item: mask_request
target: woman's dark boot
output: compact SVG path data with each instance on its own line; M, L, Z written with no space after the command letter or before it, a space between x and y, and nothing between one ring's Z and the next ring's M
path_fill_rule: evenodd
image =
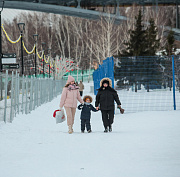
M108 132L108 128L106 126L104 132L107 133Z
M109 128L109 132L112 132L112 125L110 125Z

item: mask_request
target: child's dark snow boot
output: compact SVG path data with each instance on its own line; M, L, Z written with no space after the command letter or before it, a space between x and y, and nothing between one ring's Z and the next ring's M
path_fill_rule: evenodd
M108 128L105 128L104 132L107 133L108 132Z
M112 125L110 125L109 128L109 132L112 132Z
M88 130L88 134L89 133L93 132L90 130L92 129Z

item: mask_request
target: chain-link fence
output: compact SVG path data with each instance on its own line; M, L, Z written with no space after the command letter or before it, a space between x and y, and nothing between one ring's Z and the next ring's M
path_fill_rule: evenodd
M152 111L156 111L173 110L177 109L180 110L180 56L169 56L171 57L163 56L155 56L151 57L150 56L146 57L121 57L115 60L116 65L114 72L116 83L116 90L120 90L118 92L123 106L127 112Z
M93 75L94 69L90 69L92 70L80 70L76 71L78 70L71 71L65 74L63 77L64 80L68 80L68 76L70 75L74 77L76 81L80 82L78 81L88 82L93 80Z
M8 122L12 122L15 116L21 112L23 114L27 114L34 110L38 107L45 103L50 101L55 97L61 93L63 88L65 84L65 80L54 80L51 78L44 78L46 79L41 78L37 78L20 77L18 73L14 73L8 74L8 71L6 71L6 74L1 73L0 76L0 121Z

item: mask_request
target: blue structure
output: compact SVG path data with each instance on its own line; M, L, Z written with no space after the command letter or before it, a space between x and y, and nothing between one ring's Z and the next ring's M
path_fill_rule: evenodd
M176 110L176 105L175 92L175 73L174 60L174 54L172 57L172 68L173 82L173 98L174 106L174 110Z
M109 57L105 60L104 60L102 65L99 65L99 68L93 72L94 89L94 94L96 95L98 91L97 90L100 86L100 82L103 78L107 77L111 79L112 81L112 86L114 89L114 59L113 57Z
M168 35L167 31L174 31L174 36L176 40L180 40L180 31L179 26L180 28L179 19L179 9L178 7L180 3L180 0L160 0L162 1L154 0L121 0L94 0L90 1L84 0L6 0L3 8L18 9L36 11L50 13L65 15L83 18L93 20L97 20L101 19L102 15L105 18L109 18L113 20L115 24L119 24L123 21L127 21L128 19L127 17L120 15L119 8L120 6L124 7L125 6L132 6L135 2L137 5L144 6L148 6L152 5L153 7L156 3L156 10L158 10L158 5L168 5L166 6L172 5L176 6L176 28L168 27L169 26L162 27L166 29L164 35ZM108 7L114 7L114 13L110 14L107 12L105 12L106 7L110 6ZM103 12L97 11L96 8L100 6L103 7ZM0 2L0 8L2 8L3 3ZM95 9L93 10L87 10L87 7L91 8L89 9ZM146 22L143 23L147 24Z

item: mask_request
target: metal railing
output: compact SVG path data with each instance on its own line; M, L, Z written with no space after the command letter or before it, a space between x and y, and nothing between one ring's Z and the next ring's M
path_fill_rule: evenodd
M114 71L115 78L116 82L116 89L120 91L118 91L123 107L129 112L152 111L176 110L180 110L180 56L155 56L137 57L134 56L130 57L123 57L117 58L115 62L116 64Z
M62 80L54 80L51 78L35 78L33 77L29 78L24 76L20 77L18 73L14 73L8 74L8 71L6 71L6 74L0 74L0 121L8 122L12 122L14 118L17 114L21 113L24 114L28 114L33 110L45 103L52 101L52 99L56 97L61 93L66 81Z

